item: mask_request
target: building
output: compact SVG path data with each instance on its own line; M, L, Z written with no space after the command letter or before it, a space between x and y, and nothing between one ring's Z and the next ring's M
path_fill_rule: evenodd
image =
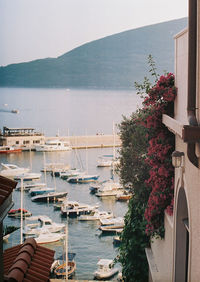
M37 132L32 128L11 128L3 127L3 132L1 132L0 137L0 146L10 146L19 147L25 149L35 148L35 145L44 144L45 140L44 134Z
M150 248L146 250L147 257L149 265L149 281L154 281L166 282L170 281L183 282L187 281L196 282L200 281L200 261L199 257L200 251L200 157L200 5L198 0L189 0L189 21L188 28L175 36L175 76L178 93L175 103L174 110L175 114L173 118L163 114L163 122L175 135L175 141L176 147L172 157L174 162L175 170L174 212L172 218L165 213L165 236L164 240L155 239Z

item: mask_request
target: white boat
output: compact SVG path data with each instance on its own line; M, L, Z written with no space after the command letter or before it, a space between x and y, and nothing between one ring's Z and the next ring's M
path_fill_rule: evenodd
M33 188L29 190L29 195L32 197L38 195L44 194L46 193L55 192L55 188L43 187L39 187L37 188Z
M66 180L70 183L84 183L93 182L97 180L98 180L99 177L100 176L95 174L95 175L84 174L80 174L77 176L71 177Z
M100 157L98 157L97 163L97 167L111 167L112 165L112 161L113 163L112 159L109 158L112 157L113 159L113 155L104 155Z
M100 222L102 226L118 225L124 226L124 218L122 217L115 217L117 218L104 219L100 219Z
M40 183L36 182L35 184L34 182L29 184L24 184L23 187L24 192L25 191L29 191L29 190L34 188L45 187L46 185L46 183ZM20 185L16 187L16 191L17 190L21 191L21 185Z
M61 215L64 216L79 216L83 214L87 214L97 209L99 207L97 206L92 206L87 204L76 202L78 201L64 201L61 207Z
M31 197L31 201L38 202L57 202L55 201L59 198L63 198L64 197L69 193L67 192L48 192L50 193L41 194L43 195L38 195Z
M118 218L104 219L100 219L101 226L98 228L104 233L121 233L123 231L124 223L124 218L122 217L116 217Z
M31 173L27 172L29 173L23 173L15 176L14 179L14 180L18 181L22 181L20 180L23 179L23 181L31 181L35 180L40 179L41 175L40 173Z
M60 177L65 180L65 179L69 179L68 178L80 175L81 172L80 169L78 169L74 168L76 169L71 169L67 171L60 172Z
M103 219L111 218L113 217L113 213L111 212L104 211L94 210L96 211L92 211L90 214L82 215L79 217L79 220L84 221L98 220Z
M119 272L119 269L115 267L114 266L113 260L109 259L100 259L97 264L98 268L97 271L94 272L94 278L102 280L101 279L111 278L112 277Z
M68 164L60 163L46 163L42 169L40 170L43 172L50 172L61 171L65 172L63 171L68 171L70 167Z
M65 234L59 233L52 233L46 229L47 230L43 229L42 228L40 235L39 233L38 237L34 238L38 244L44 244L56 242L62 240L65 236Z
M63 151L67 151L71 150L71 147L69 143L67 142L59 141L61 140L58 139L54 140L47 140L44 145L37 145L35 146L35 150L39 152L46 152Z
M47 230L53 233L59 232L65 228L65 224L60 223L56 223L52 221L49 217L45 215L40 215L42 216L37 216L28 218L27 221L31 221L34 223L30 223L26 224L25 229L24 227L23 234L26 235L39 235L43 229Z
M115 180L109 179L111 180L105 181L105 182L101 184L101 186L98 190L96 194L96 196L100 197L111 196L115 196L121 194L122 194L123 188L120 183L113 181Z
M9 164L1 163L2 169L0 172L0 176L1 175L5 177L12 178L20 174L29 172L30 169L28 168L19 167L19 166L13 164Z

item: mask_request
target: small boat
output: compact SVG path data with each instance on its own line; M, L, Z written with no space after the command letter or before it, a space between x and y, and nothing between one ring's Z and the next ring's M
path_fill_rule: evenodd
M13 113L18 114L19 112L19 110L18 109L14 109L10 111Z
M43 229L42 228L40 235L39 233L38 237L34 237L34 238L38 244L46 244L56 242L62 240L65 236L65 234L59 233L52 233L46 229L47 230Z
M66 197L62 197L64 198L58 198L56 203L53 205L55 211L56 210L61 210L61 207L64 201L66 201Z
M79 216L83 214L88 214L97 209L98 206L92 206L87 204L79 203L75 201L67 201L63 203L61 207L61 215L64 216L74 217Z
M99 176L100 175L93 175L83 174L81 175L80 175L73 177L68 178L67 182L68 181L70 183L82 183L80 184L85 183L92 182L98 180Z
M35 146L35 150L39 152L47 152L64 151L69 151L71 150L71 146L70 146L69 142L64 142L57 139L55 140L47 140L44 145L37 145Z
M31 197L38 195L41 195L46 193L55 192L55 188L41 187L37 187L39 188L33 188L29 190L29 193Z
M20 174L14 177L14 180L18 181L22 181L20 180L23 179L23 181L31 181L35 180L40 179L41 175L40 173L24 173Z
M10 236L10 234L6 234L8 235L4 235L3 238L3 242L7 242Z
M82 215L79 217L79 220L84 221L97 220L111 218L113 217L113 213L112 212L102 211L94 210L96 211L92 211L90 214Z
M80 175L81 171L80 173L80 169L78 169L74 168L76 169L71 169L67 171L61 172L60 173L60 177L65 180L71 177L75 177L79 175Z
M111 196L115 196L119 194L122 194L123 188L120 183L113 181L113 179L108 179L110 180L103 182L105 183L102 183L100 188L98 190L96 194L96 196L101 197Z
M25 168L21 167L18 166L13 164L9 164L1 163L2 169L0 172L1 175L5 177L12 178L18 175L19 174L25 173L29 172L29 168Z
M65 278L66 276L66 262L61 263L61 259L62 259L61 257L60 259L55 261L54 264L56 266L53 266L53 272L57 279L58 278ZM76 262L74 261L75 253L68 253L68 278L70 278L74 275L76 268Z
M112 225L114 226L100 226L99 228L102 232L103 233L116 233L114 234L118 233L121 233L123 230L123 228L120 224L119 226L115 225L116 226Z
M121 244L121 240L120 236L116 235L118 236L114 236L113 240L113 244L116 246L119 246Z
M17 148L12 146L0 146L0 154L16 153L18 153L22 152L22 149L21 148Z
M8 212L8 216L11 217L16 218L20 218L21 216L21 208L17 209L13 209ZM33 214L32 213L25 209L23 209L22 212L23 217L29 217Z
M133 195L131 194L133 193L128 193L124 192L123 194L116 195L116 199L119 201L127 201L131 199Z
M111 156L113 159L113 155L105 155L100 157L99 156L97 163L97 167L110 167L112 166L112 162L113 162L111 158L110 160Z
M124 218L122 217L115 217L117 218L104 219L100 219L100 222L102 226L107 226L116 225L124 227Z
M117 274L119 271L119 269L114 267L114 265L113 260L109 259L100 259L97 264L98 268L97 271L94 272L94 278L97 279L103 279L110 278Z
M23 230L23 234L26 235L39 235L43 229L47 230L53 233L59 232L65 228L65 224L60 223L56 223L52 221L49 217L45 215L40 215L42 216L37 216L28 218L27 220L35 223L28 223ZM36 224L35 222L36 220Z
M34 182L29 184L24 184L23 187L23 191L29 191L29 190L34 188L45 187L46 185L46 183L40 183L36 182L35 184ZM21 191L21 185L20 185L16 187L16 191L17 190Z
M49 192L51 193L46 193L41 195L37 195L31 198L32 201L37 202L57 202L55 201L59 198L62 198L66 196L69 193L67 192Z

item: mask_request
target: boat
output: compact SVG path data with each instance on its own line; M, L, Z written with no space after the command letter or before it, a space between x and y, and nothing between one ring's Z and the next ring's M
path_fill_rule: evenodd
M123 231L123 227L121 225L117 226L118 225L114 226L114 225L112 226L100 226L99 228L102 232L103 233L116 233L114 234L118 233L121 233Z
M109 158L113 158L113 155L104 155L99 157L98 158L97 163L97 167L111 167L112 165L112 161L113 163L112 159Z
M47 230L46 229L52 233L60 232L60 231L64 229L65 225L65 224L60 223L56 223L51 220L48 216L44 215L40 215L40 216L31 217L26 220L35 222L36 220L36 223L27 223L24 229L23 230L23 234L26 235L39 235L43 229Z
M71 169L67 171L60 172L60 178L64 179L65 180L71 177L75 177L79 175L80 175L81 172L80 169L79 169L73 168L75 169Z
M66 277L66 262L62 259L63 258L59 258L52 264L53 272L57 279ZM68 251L68 278L70 278L74 275L76 268L76 262L74 261L75 253L69 253ZM62 260L64 261L62 262L61 262Z
M38 244L46 244L56 242L62 240L65 236L65 234L59 233L52 233L46 229L47 230L43 229L42 229L40 234L36 237L34 237L34 238Z
M29 193L31 197L38 195L44 194L46 193L55 192L55 188L41 187L37 187L39 188L33 188L29 190Z
M88 214L97 209L99 207L97 206L92 206L87 204L76 202L78 201L67 201L63 203L61 207L61 215L64 216L74 217L75 216L79 216L83 214Z
M19 218L21 217L21 208L17 209L13 209L8 212L8 217ZM23 209L22 212L23 217L29 217L33 214L32 213L25 209Z
M116 199L119 201L127 201L131 199L133 195L131 194L133 193L129 193L125 192L124 193L117 195L116 194Z
M98 190L96 194L96 196L100 197L111 196L115 196L119 194L123 194L122 193L123 188L120 183L116 182L112 179L107 180L109 181L105 181L105 182L101 184L101 186Z
M29 168L26 168L20 167L14 164L2 163L1 162L2 170L0 171L0 175L4 176L5 177L12 178L20 174L29 172Z
M103 233L121 233L123 231L124 223L124 218L122 217L116 217L118 218L104 219L100 219L101 226L99 228L102 232Z
M35 184L34 182L29 184L24 184L23 187L23 191L30 191L30 189L42 187L45 187L46 185L46 183L40 183L36 182ZM21 191L21 185L19 186L17 186L16 189L17 190Z
M41 175L40 173L31 173L27 172L29 173L23 173L18 175L14 177L14 180L18 181L22 181L20 180L23 179L23 181L31 181L35 180L40 179Z
M31 201L36 202L57 202L55 201L59 198L63 198L64 197L69 193L67 192L49 192L51 193L47 193L40 195L38 195L31 197Z
M18 153L22 152L22 149L21 148L17 148L12 146L0 146L0 154L16 153Z
M82 183L80 184L85 183L92 182L98 180L99 176L100 175L94 175L82 174L78 174L80 175L68 178L67 182L68 181L70 183Z
M84 221L98 220L103 219L111 218L113 217L113 213L111 212L103 211L95 210L93 211L89 214L85 214L80 216L79 219L79 220Z
M110 278L117 274L119 271L119 269L115 267L114 266L113 260L109 259L100 259L97 264L98 268L97 271L94 272L94 278L97 279L105 279Z
M12 109L11 112L17 114L19 113L19 110L17 109Z
M116 246L119 246L121 243L121 239L119 235L115 236L114 236L113 240L113 244Z
M39 152L47 152L64 151L70 151L71 149L71 145L70 147L69 142L64 142L57 139L55 140L47 140L44 145L37 145L35 146L35 150Z
M66 197L62 197L64 198L58 198L56 203L53 205L55 211L56 210L61 210L61 207L64 201L66 201Z
M10 234L6 234L8 235L4 235L3 238L3 242L7 242L10 236Z

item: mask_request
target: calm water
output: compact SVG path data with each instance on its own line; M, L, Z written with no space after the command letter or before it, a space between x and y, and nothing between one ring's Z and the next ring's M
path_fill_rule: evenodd
M112 133L112 126L113 122L118 123L122 120L122 115L130 115L140 104L140 99L133 90L128 91L124 90L117 91L95 90L84 90L48 89L38 89L16 88L0 88L0 129L4 126L11 127L31 127L43 132L49 136L54 136L59 132L60 135L85 135L86 133L90 135L100 132L107 134ZM17 109L21 112L18 114L14 114L10 112L13 109Z
M6 126L11 127L32 127L38 130L44 130L46 135L55 135L59 129L60 135L72 134L77 135L83 135L87 132L89 134L94 134L97 132L102 132L108 134L112 132L112 124L114 120L116 124L121 121L122 114L127 116L136 109L140 102L134 93L130 91L114 91L72 90L68 91L64 90L40 89L14 89L0 88L1 101L0 110L0 127ZM69 239L69 250L76 253L76 258L77 268L75 277L78 279L93 279L93 273L96 269L96 263L101 258L108 258L113 259L117 254L117 248L113 246L113 236L109 235L103 237L98 229L98 222L82 222L77 219L68 219ZM74 200L90 204L99 204L101 210L112 211L115 216L123 216L127 210L127 203L120 202L116 202L112 196L102 200L89 192L89 184L70 184L62 179L56 178L56 184L51 175L47 175L47 181L48 187L56 186L57 191L67 191L69 200ZM6 156L0 155L0 162L13 163L24 167L31 166L33 172L39 172L43 166L43 153L37 152L24 152L20 154L11 154ZM89 173L98 173L100 176L99 180L105 180L110 178L110 168L96 168L98 155L107 154L112 154L112 148L105 148L102 149L78 150L84 165L86 167L85 159L88 159L88 169ZM30 210L33 215L38 215L45 214L49 216L56 222L66 222L66 219L61 218L60 211L54 211L53 204L37 203L32 202L28 194L24 192L24 207ZM46 153L46 162L64 162L72 165L76 165L76 160L73 152L68 152ZM20 243L20 231L17 231L10 236L8 243L4 243L4 249ZM56 250L56 257L63 254L63 242L46 245L48 247ZM14 208L20 208L20 192L13 191ZM4 221L4 225L11 225L20 226L20 220L7 218ZM20 110L20 114L13 114L8 111L15 108ZM44 182L44 174L40 180Z

